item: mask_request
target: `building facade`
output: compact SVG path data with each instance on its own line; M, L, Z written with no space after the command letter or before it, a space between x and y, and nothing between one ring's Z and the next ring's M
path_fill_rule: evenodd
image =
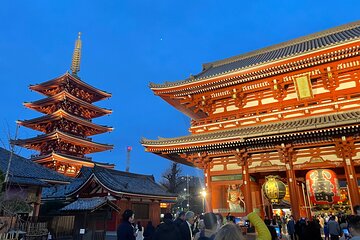
M241 215L255 210L264 215L272 214L270 201L266 199L263 187L267 176L274 175L288 186L288 204L294 217L310 215L315 203L310 200L306 186L306 172L315 169L330 169L335 172L338 180L345 183L346 193L352 205L360 204L360 198L357 181L360 171L360 144L359 131L360 109L360 56L360 22L355 22L276 45L223 60L204 64L202 72L181 81L150 85L152 91L173 106L191 118L190 135L172 138L160 138L156 140L142 139L142 143L147 151L177 162L204 169L207 196L208 210L216 212L235 212ZM331 203L331 208L338 203Z
M108 232L115 232L122 219L121 214L127 209L132 209L135 213L135 217L136 221L140 221L144 227L151 220L156 227L160 222L160 217L162 212L170 212L171 204L176 202L176 196L166 191L164 187L156 183L154 177L150 175L145 175L119 171L98 166L92 168L83 167L76 178L72 179L71 183L67 185L49 187L43 189L42 196L43 205L40 212L42 216L52 216L56 219L70 219L70 224L71 234L76 240L80 229L84 229L91 230L93 239L104 239L102 238L96 238L92 233L98 232L103 236ZM55 228L52 223L51 231L56 232ZM56 204L57 208L53 208Z
M14 202L18 201L22 201L28 204L31 208L29 212L25 212L29 215L27 216L36 217L39 215L42 193L42 189L54 185L63 185L71 183L71 178L70 178L39 165L5 149L0 147L0 165L1 177L4 177L8 172L8 177L7 182L2 189L1 198L2 205L3 207L1 215L10 216L19 213L14 210L14 212L9 211L9 209L16 209L15 207L6 209L6 204L3 202L10 201Z

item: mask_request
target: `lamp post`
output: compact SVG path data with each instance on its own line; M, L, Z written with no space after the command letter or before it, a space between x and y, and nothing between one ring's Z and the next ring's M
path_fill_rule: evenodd
M203 212L205 212L205 200L207 193L205 189L204 187L201 193L201 194L203 198L202 200L204 201L202 201L203 205Z
M187 188L184 188L184 201L183 199L182 203L186 200L187 200ZM188 201L186 206L188 207L189 206ZM182 207L183 207L183 203L182 205L181 203ZM184 210L185 209L183 209L183 210Z
M191 177L188 175L185 176L187 177L183 177L180 179L185 179L186 181L186 188L184 188L185 198L187 201L187 207L189 211L190 209L190 189L189 182Z

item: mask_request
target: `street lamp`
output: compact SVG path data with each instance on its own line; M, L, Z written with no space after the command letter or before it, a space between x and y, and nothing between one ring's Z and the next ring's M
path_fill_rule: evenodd
M187 205L189 211L190 209L190 192L189 181L191 177L190 178L187 174L185 179L185 177L183 177L181 178L186 180L186 188L184 188L185 196L187 199L188 204Z

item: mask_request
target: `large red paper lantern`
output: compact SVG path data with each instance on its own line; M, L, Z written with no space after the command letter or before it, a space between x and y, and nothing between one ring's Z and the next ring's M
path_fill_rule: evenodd
M318 169L309 171L306 175L306 184L309 194L311 202L316 205L331 204L337 203L340 199L340 189L337 177L335 172L331 170L327 169Z

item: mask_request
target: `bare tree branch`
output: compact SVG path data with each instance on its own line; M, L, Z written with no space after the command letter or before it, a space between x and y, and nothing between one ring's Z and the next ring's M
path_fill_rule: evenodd
M161 184L168 189L169 192L173 193L177 193L178 191L178 187L182 184L183 180L182 181L181 176L182 170L179 164L173 162L169 168L162 174L163 180L162 182L161 180Z

